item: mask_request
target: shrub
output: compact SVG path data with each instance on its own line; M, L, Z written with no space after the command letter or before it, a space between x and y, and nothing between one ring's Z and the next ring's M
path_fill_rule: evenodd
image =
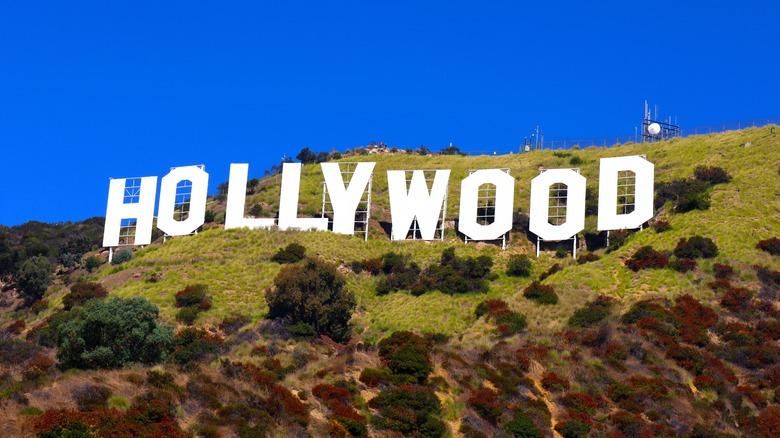
M302 322L297 322L299 323L292 324L287 327L287 329L293 337L295 339L299 341L304 340L311 340L315 337L317 333L313 326L309 324Z
M175 294L176 307L183 308L181 307L199 306L203 303L209 301L206 294L208 287L203 284L193 284L187 286Z
M290 243L284 248L279 250L272 256L271 261L281 264L285 264L296 263L304 259L305 257L306 248L302 245L297 243Z
M553 287L549 285L543 285L535 280L525 289L523 294L526 298L534 300L541 304L557 304L558 300L558 296L554 291Z
M368 403L369 407L377 410L379 414L372 418L372 422L377 428L397 431L406 435L427 436L442 436L446 430L446 426L439 418L441 411L441 404L437 396L431 388L417 386L403 385L402 386L386 388Z
M6 327L6 331L11 334L16 335L20 334L24 329L26 327L26 323L23 319L19 319L14 321Z
M128 261L132 259L133 253L128 249L122 249L113 254L111 263L114 265L119 265Z
M694 193L680 198L677 203L675 210L678 213L684 213L695 210L708 210L711 204L709 195L706 193Z
M557 263L552 265L549 269L540 275L539 281L542 281L555 273L559 272L563 270L563 268L559 263L558 265Z
M568 409L578 412L586 412L592 414L598 406L598 403L595 399L588 395L583 393L572 392L565 395L561 398L561 403Z
M748 309L749 304L753 296L753 292L748 289L740 287L730 287L721 298L720 305L735 313L743 312Z
M652 227L656 233L660 233L671 230L671 226L669 222L664 220L657 220L651 225Z
M144 299L139 297L127 299L113 298L109 300L92 300L86 303L74 318L62 324L59 330L57 356L63 368L116 368L132 362L148 364L159 363L165 359L172 345L173 335L170 327L158 325L157 320L159 311L155 306Z
M533 420L524 412L518 409L515 414L513 419L502 426L501 430L511 436L517 437L534 438L541 438L544 436L538 427L534 424Z
M168 362L180 365L187 365L196 362L212 358L219 350L222 344L222 338L211 334L205 330L194 328L185 328L177 333L173 341L174 350L168 358Z
M107 408L107 404L108 400L111 395L111 391L105 386L87 384L79 386L73 389L72 396L78 407L81 412L94 411Z
M500 315L505 314L510 312L508 304L504 301L500 299L488 299L478 304L475 309L475 316L478 318L486 314L488 315L486 319L494 318Z
M608 232L608 239L609 243L607 248L607 252L612 252L618 249L624 245L632 234L629 230L624 230L613 230Z
M665 268L668 264L668 256L653 249L652 246L644 246L637 250L630 259L626 261L626 266L633 271L638 271L644 269L658 269Z
M531 273L532 263L530 259L527 255L523 254L514 254L510 256L507 267L507 275L511 276L522 277L528 277Z
M44 299L38 299L31 304L30 309L32 313L37 314L49 308L49 304L48 300Z
M730 265L726 264L721 264L716 262L713 266L713 272L716 279L727 280L734 275L734 270Z
M95 256L90 256L85 259L85 265L86 269L90 272L94 271L100 267L102 263L101 259Z
M718 255L718 249L714 242L709 238L698 236L693 236L689 239L681 238L674 249L674 255L679 258L686 258L690 259L703 258L712 258Z
M522 332L528 325L527 321L524 315L511 311L509 313L501 314L495 318L495 322L499 335L504 336L508 336Z
M393 351L386 360L388 367L394 375L401 376L409 376L419 383L423 383L431 372L433 368L429 358L427 349L415 344L404 344Z
M467 405L492 424L495 424L503 412L504 408L504 404L499 399L498 394L496 391L489 389L478 389L473 391L467 401Z
M731 176L723 169L719 167L711 167L699 166L694 169L694 177L696 180L706 182L713 185L723 183L727 183L731 181Z
M288 325L303 322L312 326L318 334L324 334L339 342L349 341L350 333L349 321L356 304L354 294L346 289L344 276L336 271L336 266L316 258L306 258L305 263L285 266L274 279L274 286L266 290L266 300L269 306L269 319L281 319Z
M192 325L197 318L200 311L197 307L192 306L181 308L176 314L175 319L179 322L186 325Z
M768 267L757 265L752 266L756 272L756 274L763 286L773 289L780 286L780 271L771 269Z
M656 192L654 204L655 209L661 208L666 202L673 201L675 208L682 202L700 196L708 198L704 192L710 187L708 183L694 179L676 179L671 181L656 183Z
M41 351L41 347L37 345L27 341L12 337L9 337L4 339L0 338L0 364L4 364L8 365L19 364L29 360L33 358Z
M549 391L557 391L568 390L570 387L569 381L564 377L554 372L546 372L543 376L541 381L542 387Z
M600 322L609 316L614 303L613 299L607 296L602 295L594 300L589 302L582 308L575 311L568 321L568 325L575 327L590 327Z
M17 274L17 282L25 302L28 305L42 298L46 290L53 282L53 275L55 267L46 257L40 256L35 256L26 260L21 264Z
M427 339L412 332L406 331L398 331L393 333L388 337L381 340L378 345L379 351L379 355L388 366L393 374L401 376L408 376L419 382L425 381L432 370L431 360L428 353L430 345Z
M570 419L555 425L555 430L559 432L564 438L586 438L591 430L591 425L583 421L576 419Z
M224 317L222 321L219 325L219 329L229 335L235 333L244 326L252 321L246 315L240 314L232 314Z
M688 258L676 258L670 263L670 267L675 270L682 273L690 271L696 268L697 265L696 260Z
M387 369L378 369L367 367L361 371L359 378L360 381L370 387L375 387L381 384L386 384L392 380L392 376L391 372Z
M577 258L577 263L580 264L584 264L590 262L596 261L600 259L600 256L594 253L590 252L588 253L580 254Z
M767 252L772 255L780 255L780 238L775 237L768 239L759 241L756 247L761 250Z
M65 310L71 310L73 307L81 305L91 299L98 299L105 298L109 292L100 284L92 282L79 282L71 286L70 292L63 297L63 306Z
M468 257L460 257L455 254L455 249L451 247L443 251L439 264L429 265L421 275L419 281L411 287L411 292L415 295L420 295L430 290L438 290L447 294L456 294L474 292L487 292L489 286L488 279L492 279L490 271L494 261L488 256L480 256L476 258Z

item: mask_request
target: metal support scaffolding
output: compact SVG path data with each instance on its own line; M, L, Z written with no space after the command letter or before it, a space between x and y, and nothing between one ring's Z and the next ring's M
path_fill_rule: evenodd
M359 203L355 213L355 234L363 234L364 242L368 239L370 215L371 203L372 183L373 175L368 180L365 191ZM321 217L328 218L329 229L332 229L333 223L333 208L327 188L327 184L323 181L322 212ZM346 162L344 163L339 163L339 168L345 188L349 185L356 168L359 163L355 162Z

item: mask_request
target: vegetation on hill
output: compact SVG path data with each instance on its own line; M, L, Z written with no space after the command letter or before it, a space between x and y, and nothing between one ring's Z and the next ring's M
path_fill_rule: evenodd
M110 265L97 247L102 224L98 218L75 224L0 227L0 406L1 434L51 436L372 436L399 433L411 436L579 436L780 436L780 209L778 169L768 164L780 162L780 140L768 127L640 145L632 144L572 151L543 151L499 157L464 157L457 153L429 156L381 148L373 154L344 154L340 162L376 161L368 241L331 233L220 229L225 200L215 199L203 232L137 249L120 264ZM386 231L389 220L386 174L387 169L431 169L452 168L447 209L449 218L458 210L459 182L474 168L509 168L516 180L517 211L506 251L487 243L464 243L448 223L443 242L391 242ZM538 169L576 166L588 180L586 229L579 236L578 258L571 257L571 246L544 242L538 259L527 223L529 186ZM640 230L609 233L595 231L599 157L645 154L656 166L656 216ZM301 216L318 214L323 202L319 161L338 159L308 151L301 181ZM254 213L274 215L278 204L279 176L272 174L251 184L246 206L260 206Z

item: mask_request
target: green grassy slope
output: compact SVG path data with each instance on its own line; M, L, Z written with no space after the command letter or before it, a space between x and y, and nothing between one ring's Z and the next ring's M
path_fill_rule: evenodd
M506 252L492 245L464 244L450 232L444 243L393 242L375 225L367 243L360 238L324 232L283 232L271 230L208 230L195 236L179 238L138 251L133 260L117 268L105 268L99 273L114 295L143 296L159 306L166 320L174 320L174 294L190 283L207 283L213 296L213 309L200 315L198 323L218 323L226 314L243 313L259 320L267 311L263 293L281 267L269 259L278 248L295 241L305 245L308 253L346 265L355 260L376 257L388 251L401 252L423 265L436 261L444 248L455 245L458 255L487 254L495 258L494 272L501 272L487 296L503 298L529 319L530 332L552 333L577 309L600 292L622 298L622 307L647 296L674 296L686 293L705 299L710 297L711 263L715 261L732 264L745 280L751 278L754 263L780 268L780 260L754 248L759 240L780 235L780 139L768 127L674 140L647 145L636 144L568 151L585 161L578 166L592 188L597 186L599 158L643 154L655 164L656 182L691 176L697 165L721 166L734 177L731 183L714 186L711 209L674 215L664 210L659 215L670 222L673 230L660 234L648 229L635 234L624 247L592 263L580 265L545 254L534 260L534 277L556 263L564 263L565 269L544 281L555 286L561 300L556 306L541 306L522 297L522 290L532 279L508 278L503 273L509 254L530 252L533 247L521 233L514 234ZM354 318L356 329L366 340L376 339L389 330L407 329L477 336L484 331L475 322L473 307L487 297L481 294L454 296L432 293L417 297L401 292L379 297L374 293L375 277L347 272L348 285L358 296L358 311ZM516 179L515 207L527 213L531 179L538 174L538 168L569 168L571 156L556 156L551 150L524 154L476 157L444 156L426 157L406 155L348 157L341 161L377 161L373 181L373 221L389 221L386 170L451 168L447 217L457 217L460 182L470 169L509 168ZM703 263L692 273L682 274L669 270L650 270L634 273L621 264L640 246L651 245L660 250L671 250L679 239L697 234L714 239L721 252L715 260ZM300 192L301 215L317 213L321 206L322 177L319 165L304 166ZM263 180L259 193L248 198L247 205L263 202L270 217L278 209L279 176ZM596 226L593 218L587 219L588 228Z

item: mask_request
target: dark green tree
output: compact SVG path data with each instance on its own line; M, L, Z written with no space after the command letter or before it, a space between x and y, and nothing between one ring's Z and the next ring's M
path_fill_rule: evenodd
M173 345L173 332L170 326L159 325L157 320L159 313L158 308L142 297L123 299L114 297L108 300L90 300L65 323L60 327L57 345L57 356L62 368L118 368L130 363L155 364L165 360Z
M279 319L289 325L300 323L308 324L319 334L324 334L339 342L347 342L350 337L349 321L356 305L354 294L345 288L345 277L337 271L335 265L316 258L306 258L302 264L285 265L274 280L274 286L266 290L266 300L269 306L269 319Z
M317 159L317 154L311 151L308 147L304 147L299 153L296 157L303 165L316 163Z
M17 280L19 288L26 304L30 304L35 301L41 299L48 287L52 284L55 267L46 257L40 256L35 256L28 259L22 263L17 274Z

